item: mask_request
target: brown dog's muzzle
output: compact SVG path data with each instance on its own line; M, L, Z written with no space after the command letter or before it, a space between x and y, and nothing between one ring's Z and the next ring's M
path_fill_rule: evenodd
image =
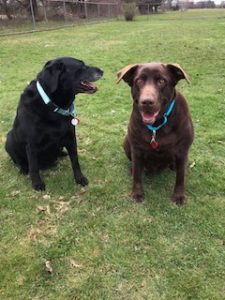
M155 87L151 85L146 85L140 90L139 101L138 99L139 110L141 114L143 122L147 124L153 124L155 121L159 113L160 107L158 99L159 96L157 91Z

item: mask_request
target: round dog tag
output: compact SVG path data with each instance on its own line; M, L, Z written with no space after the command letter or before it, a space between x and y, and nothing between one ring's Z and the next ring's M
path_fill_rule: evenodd
M80 122L79 118L75 117L77 118L73 118L71 121L71 123L73 126L77 126Z
M153 139L150 143L151 147L154 149L156 149L158 147L158 143L154 140Z

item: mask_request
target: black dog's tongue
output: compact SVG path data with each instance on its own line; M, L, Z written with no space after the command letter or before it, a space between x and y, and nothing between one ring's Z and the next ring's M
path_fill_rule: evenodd
M92 83L87 81L82 81L81 84L84 89L91 92L96 92L97 91L97 87Z

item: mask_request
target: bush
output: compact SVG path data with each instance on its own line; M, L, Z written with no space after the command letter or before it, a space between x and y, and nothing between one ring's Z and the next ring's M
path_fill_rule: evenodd
M129 2L125 2L122 7L123 7L123 13L126 21L133 21L134 18L136 13L136 3L132 1L127 1Z

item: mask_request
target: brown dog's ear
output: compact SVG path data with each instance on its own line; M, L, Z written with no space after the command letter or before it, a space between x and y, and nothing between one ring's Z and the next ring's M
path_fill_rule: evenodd
M117 83L119 83L122 79L131 86L132 86L132 84L134 76L136 70L139 65L140 64L131 64L124 67L124 68L117 72Z
M181 68L179 64L167 64L166 67L170 70L173 75L176 82L176 84L179 80L184 79L188 82L186 83L190 83L190 82L189 78L185 71Z

